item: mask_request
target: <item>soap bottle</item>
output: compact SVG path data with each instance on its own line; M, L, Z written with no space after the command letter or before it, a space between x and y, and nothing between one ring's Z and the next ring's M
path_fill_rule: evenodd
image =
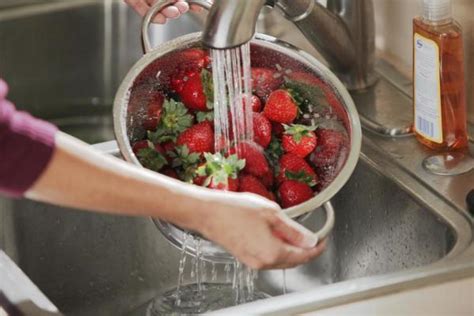
M422 16L415 18L413 22L413 40L414 112L414 129L418 140L431 149L442 151L454 150L467 148L468 144L465 82L463 44L461 27L452 17L452 7L451 0L422 0Z

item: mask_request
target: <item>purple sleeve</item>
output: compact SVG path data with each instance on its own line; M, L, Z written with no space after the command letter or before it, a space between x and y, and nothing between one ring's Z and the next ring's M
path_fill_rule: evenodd
M57 128L49 123L35 118L24 112L20 112L15 109L14 105L5 99L8 90L4 81L0 80L0 194L5 194L14 197L20 197L32 186L42 173L47 166L51 158L54 151L54 140Z

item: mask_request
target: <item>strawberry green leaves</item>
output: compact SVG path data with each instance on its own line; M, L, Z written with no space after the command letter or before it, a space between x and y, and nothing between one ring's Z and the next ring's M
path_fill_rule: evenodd
M137 156L140 162L144 167L159 172L165 165L169 164L168 163L165 157L155 149L153 144L151 142L147 142L149 143L149 147L141 149L138 151Z
M204 112L201 111L196 113L196 119L198 123L200 123L206 121L214 122L214 111Z
M311 187L315 186L317 183L313 176L310 175L303 170L296 172L294 172L286 170L285 175L287 180L292 180L304 183L310 186Z
M309 105L316 106L326 107L330 107L325 94L324 90L320 87L315 85L311 85L300 81L289 79L287 78L284 85L286 89L290 90L291 94L299 106L299 108L305 112Z
M311 132L313 132L318 128L315 126L308 126L299 124L295 124L289 125L283 124L285 131L284 133L287 135L291 135L294 140L296 143L300 143L303 137L311 135L310 131Z
M154 143L160 143L168 141L176 141L178 135L192 125L193 119L192 115L188 113L188 110L183 104L172 99L164 101L163 108L163 114L162 114L156 132L148 131L148 139Z
M206 160L206 163L197 169L197 175L207 177L204 183L204 186L208 186L212 183L216 185L221 184L227 185L229 179L237 179L239 172L244 169L245 165L245 160L239 159L237 155L230 155L229 157L225 157L220 153L213 154L205 153L204 156Z
M212 110L214 106L214 95L213 78L211 72L205 69L203 69L200 75L204 93L206 97L207 101L207 109Z
M181 179L186 182L191 183L195 175L198 165L200 161L200 155L197 153L190 153L189 148L185 145L180 146L176 146L175 150L168 152L168 156L172 159L172 167L178 169L178 174Z

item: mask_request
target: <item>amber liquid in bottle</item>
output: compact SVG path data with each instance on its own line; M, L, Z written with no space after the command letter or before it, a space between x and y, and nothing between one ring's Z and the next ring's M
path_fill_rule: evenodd
M414 18L414 33L436 43L439 48L439 64L440 68L439 75L441 102L441 124L442 142L437 142L429 139L420 133L415 129L416 136L421 143L434 150L453 150L464 149L468 147L467 124L466 102L465 83L464 60L462 36L462 32L458 23L451 19L446 21L433 23L425 20L421 17Z

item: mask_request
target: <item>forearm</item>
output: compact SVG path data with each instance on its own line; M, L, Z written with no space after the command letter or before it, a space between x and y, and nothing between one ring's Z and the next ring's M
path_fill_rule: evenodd
M154 216L190 228L199 226L198 220L206 216L199 212L205 212L209 198L204 190L196 187L190 191L189 186L142 168L138 168L116 158L99 153L91 147L63 133L57 133L55 141L55 151L47 168L31 189L26 193L26 197L36 200L81 209L110 213L139 216Z

